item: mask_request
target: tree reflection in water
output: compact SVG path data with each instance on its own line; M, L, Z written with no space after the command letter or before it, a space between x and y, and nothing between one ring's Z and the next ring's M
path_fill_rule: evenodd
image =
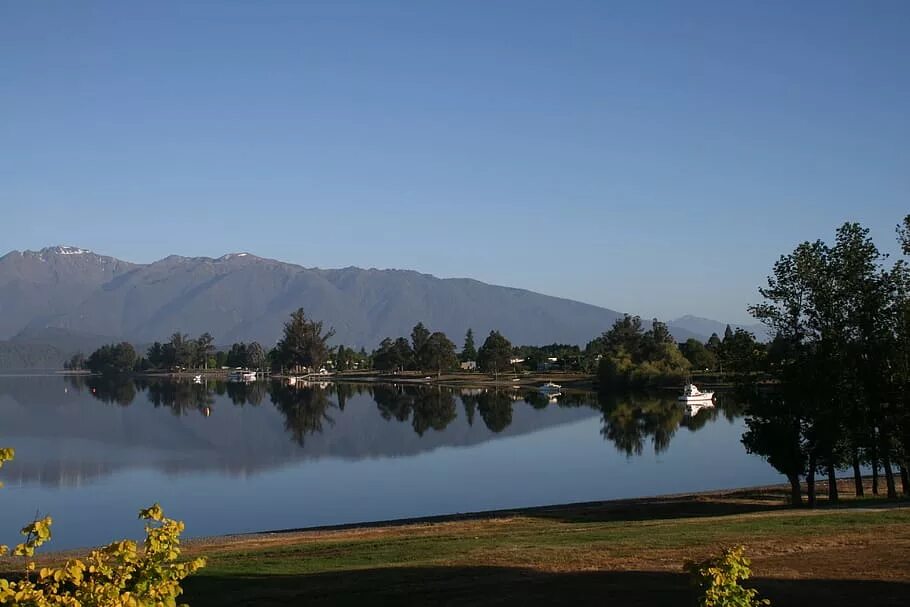
M323 432L323 422L334 425L334 419L328 415L328 410L336 405L330 400L328 389L313 385L303 386L291 386L278 382L272 382L270 393L272 402L285 418L285 428L291 435L294 441L302 447L305 441L306 436Z
M674 434L684 416L684 409L675 402L675 398L670 398L644 394L632 394L614 395L601 396L602 422L601 434L604 438L613 442L617 449L628 456L642 454L645 442L650 438L656 453L661 453L667 449Z
M500 434L512 424L514 405L527 406L541 411L551 407L588 407L601 413L601 435L627 457L642 455L649 442L657 454L667 450L678 428L682 427L694 432L722 416L731 423L744 414L744 405L731 393L718 393L715 406L689 412L670 394L628 393L597 394L583 391L569 391L555 399L538 391L486 388L459 389L433 385L369 384L336 383L289 385L280 381L240 383L209 381L203 383L165 378L109 378L90 376L66 376L66 382L75 389L88 392L98 400L128 407L139 392L146 392L147 399L156 407L168 408L175 416L198 412L205 416L212 414L216 396L226 396L234 406L260 405L267 395L284 418L285 428L295 442L302 446L307 436L319 433L336 422L329 412L332 407L343 413L348 402L354 395L369 394L383 419L403 423L409 422L416 434L421 437L430 430L442 432L458 418L456 395L461 399L466 423L472 427L477 413L491 432Z
M410 419L414 432L421 436L429 429L442 432L457 417L455 393L451 388L436 386L375 385L372 391L372 395L383 419L404 422Z
M135 383L137 388L146 391L148 400L157 408L162 407L169 408L174 415L183 416L195 411L205 416L209 416L215 403L214 392L213 388L205 384L196 384L189 380L179 380L136 378Z
M65 381L72 387L79 391L87 391L100 401L121 406L129 406L136 397L136 386L132 380L124 377L113 376L65 375Z

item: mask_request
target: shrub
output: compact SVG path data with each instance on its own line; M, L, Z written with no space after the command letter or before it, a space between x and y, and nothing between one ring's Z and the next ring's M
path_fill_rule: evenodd
M751 575L750 562L744 555L744 546L724 549L720 556L711 558L701 562L687 562L683 568L691 574L693 585L699 589L699 607L756 607L770 605L770 601L766 599L758 599L758 590L746 588L740 585L740 581L748 579Z
M22 529L25 541L17 546L11 554L25 558L25 576L17 580L0 579L0 605L39 607L176 607L176 601L182 592L180 581L205 566L204 558L179 563L180 536L184 529L182 522L166 518L160 506L156 504L140 512L139 518L148 521L145 527L146 537L141 551L136 541L126 540L112 543L103 548L92 551L85 560L71 559L59 568L37 568L32 558L37 548L51 539L52 518L48 517L35 521ZM10 449L0 449L0 466L13 458L14 452ZM7 553L7 547L0 545L0 555Z

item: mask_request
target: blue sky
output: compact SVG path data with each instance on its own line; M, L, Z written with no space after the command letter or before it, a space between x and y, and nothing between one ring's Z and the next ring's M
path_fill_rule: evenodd
M134 261L150 261L172 253L214 256L240 250L308 265L410 268L442 276L468 276L665 319L689 313L740 322L774 260L803 239L828 238L843 220L867 224L882 247L893 251L894 224L910 210L910 3L904 2L201 2L183 3L3 2L0 12L0 251L68 243Z

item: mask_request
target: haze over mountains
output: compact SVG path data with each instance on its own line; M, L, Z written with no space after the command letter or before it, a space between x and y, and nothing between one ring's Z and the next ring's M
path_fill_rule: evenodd
M492 329L498 329L515 344L573 343L582 345L611 326L621 313L609 309L514 288L491 285L466 278L442 279L412 271L355 268L329 269L308 268L244 253L228 254L218 258L170 256L149 264L131 263L75 247L56 246L36 251L13 251L0 258L0 341L0 366L43 366L35 359L60 357L79 350L88 351L111 340L127 340L140 345L166 339L177 330L194 336L208 330L219 344L255 340L269 346L279 338L283 322L293 310L303 306L309 315L336 329L335 343L372 349L385 337L407 335L418 320L449 335L458 345L469 326L481 340ZM677 340L695 336L704 339L724 323L684 316L670 327Z

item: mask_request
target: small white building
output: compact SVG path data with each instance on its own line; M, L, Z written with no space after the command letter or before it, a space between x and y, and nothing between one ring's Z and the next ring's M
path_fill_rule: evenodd
M477 365L476 361L470 360L472 361L464 361L460 363L460 369L467 371L474 371L477 369Z

